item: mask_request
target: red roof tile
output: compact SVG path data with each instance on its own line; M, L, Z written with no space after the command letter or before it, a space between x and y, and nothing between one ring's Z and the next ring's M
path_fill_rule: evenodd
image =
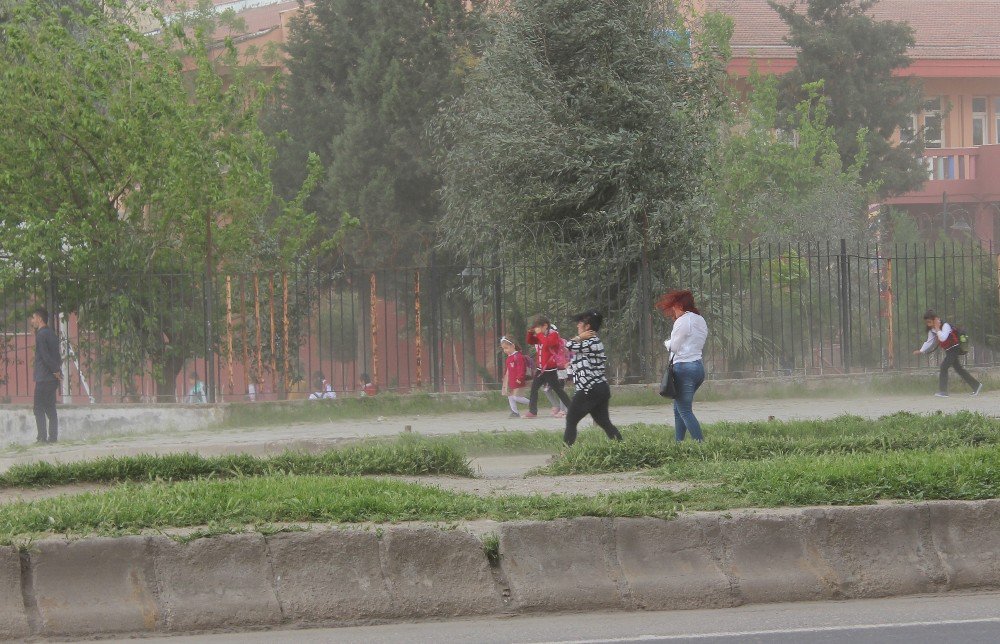
M868 12L877 20L907 21L914 29L916 44L909 53L914 60L952 59L975 60L1000 60L1000 0L881 0ZM795 50L783 42L788 29L765 0L707 0L706 8L728 14L734 18L735 28L732 43L734 57L772 58L795 58Z

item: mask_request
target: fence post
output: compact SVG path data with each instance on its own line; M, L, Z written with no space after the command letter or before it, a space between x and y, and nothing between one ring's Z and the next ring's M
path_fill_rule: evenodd
M494 279L494 331L495 335L493 345L491 349L494 353L495 357L495 364L497 376L497 382L503 385L504 362L503 354L497 351L499 340L503 333L503 311L502 290L504 279L502 264L493 268L495 274Z
M850 326L851 322L850 307L850 277L849 258L847 254L847 242L843 237L840 241L839 270L839 288L841 319L841 343L843 368L845 373L850 373L851 343L851 331Z
M651 366L653 353L652 339L652 283L648 259L644 251L641 266L640 280L641 288L639 301L640 309L640 367L642 382L651 382L655 379L652 375L652 370Z
M432 251L430 257L429 276L430 274L429 295L428 300L430 304L429 345L430 376L431 388L436 392L441 390L440 351L439 332L438 273L436 269L436 253Z
M212 317L213 313L211 302L213 296L212 291L212 276L209 268L211 264L207 263L204 278L203 296L204 300L203 305L204 359L206 396L209 403L216 403L216 396L214 376L212 367L213 363L212 347L213 333Z

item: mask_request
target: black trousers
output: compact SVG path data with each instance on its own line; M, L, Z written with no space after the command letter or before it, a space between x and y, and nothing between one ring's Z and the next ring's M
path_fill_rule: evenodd
M609 403L611 396L610 387L606 381L593 386L588 392L576 391L573 398L568 407L564 437L564 441L567 446L572 445L576 440L578 423L589 413L596 424L602 428L611 440L623 440L618 428L611 422L609 415Z
M533 381L529 397L529 407L528 411L532 414L537 414L537 410L539 391L544 384L549 384L551 388L565 405L569 407L570 401L559 378L556 369L549 371L545 371L535 377Z
M58 435L58 422L56 406L56 393L59 387L59 380L35 382L33 405L37 431L37 440L43 442L56 442Z
M945 351L945 357L940 364L939 381L939 392L944 393L948 392L949 369L954 369L957 374L975 391L981 383L976 379L963 367L959 361L960 357L957 346Z

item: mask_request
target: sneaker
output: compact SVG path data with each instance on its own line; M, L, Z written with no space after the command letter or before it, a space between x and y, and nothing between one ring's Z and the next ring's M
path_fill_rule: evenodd
M949 397L949 394L944 392L936 392L934 395L934 396L939 397Z
M971 395L974 396L978 396L982 390L983 386L981 382L972 393Z
M557 418L565 418L567 413L560 411L557 412L552 415Z
M537 414L531 413L532 412L527 412L523 414L522 413L521 418L529 419L532 419L537 418Z
M509 414L509 418L520 418L521 415L517 412L513 412L513 411Z

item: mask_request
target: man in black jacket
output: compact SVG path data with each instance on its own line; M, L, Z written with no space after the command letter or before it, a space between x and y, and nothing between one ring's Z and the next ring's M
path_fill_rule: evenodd
M48 311L43 308L37 308L30 318L31 326L35 329L34 396L34 412L37 429L37 442L42 443L56 443L58 435L58 423L56 405L56 393L62 378L59 340L55 333L48 325Z

